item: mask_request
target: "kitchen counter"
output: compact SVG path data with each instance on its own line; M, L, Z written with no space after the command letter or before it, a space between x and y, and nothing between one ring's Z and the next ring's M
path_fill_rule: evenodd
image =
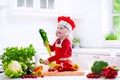
M27 78L23 80L57 80L55 79L60 80L110 80L110 79L99 78L97 79L88 79L86 76L87 73L88 75L88 72L91 72L86 70L85 71L84 70L85 74L84 76L46 76L43 78L39 77L41 78ZM115 54L120 55L120 49L105 49L91 48L75 48L77 49L73 49L73 54L78 54L76 53L85 54L111 54L112 56L112 53L116 53L114 54L117 55ZM22 80L21 78L9 79L6 75L5 77L4 73L0 73L0 80ZM46 57L47 54L49 56L46 51L45 52L41 52L39 53L40 57L42 57L42 58L45 57L46 59L47 55ZM112 79L111 80L120 80L120 71L119 74L117 77L118 78ZM42 54L42 56L40 55Z
M116 48L75 48L74 50L73 48L73 52L72 61L73 59L74 63L78 63L81 67L82 69L86 70L90 69L90 67L94 61L98 60L102 60L108 62L109 64L109 65L113 66L114 65L118 67L120 70L120 62L119 64L120 58L120 49Z
M94 79L88 79L86 76L86 74L90 71L85 71L85 75L83 76L44 76L44 78L38 77L40 78L28 78L24 79L25 80L57 80L55 79L60 80L120 80L120 74L116 77L118 78L112 79L106 79L102 78ZM23 79L19 78L9 79L6 75L5 77L4 73L0 73L0 80L23 80Z
M116 48L74 48L73 51L73 53L82 53L86 54L84 53L88 54L86 53L91 54L107 54L111 55L113 53L117 55L120 55L120 49Z

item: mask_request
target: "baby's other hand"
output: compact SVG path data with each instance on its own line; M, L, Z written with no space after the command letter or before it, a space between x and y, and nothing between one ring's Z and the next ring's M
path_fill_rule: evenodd
M48 45L44 43L42 44L46 47Z
M48 65L49 63L49 61L48 60L44 60L43 64Z

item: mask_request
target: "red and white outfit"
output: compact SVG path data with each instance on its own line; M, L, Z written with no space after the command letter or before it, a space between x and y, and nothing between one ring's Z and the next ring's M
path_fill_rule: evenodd
M63 63L63 62L67 60L67 62L72 55L72 50L71 43L69 39L66 39L62 40L58 38L51 47L51 44L50 47L51 51L55 51L55 55L48 58L48 61L51 62L56 61L57 64Z

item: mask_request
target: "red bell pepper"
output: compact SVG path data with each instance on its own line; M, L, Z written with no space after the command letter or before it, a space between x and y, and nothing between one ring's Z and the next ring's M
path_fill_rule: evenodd
M73 67L72 66L72 62L70 61L64 61L63 66Z

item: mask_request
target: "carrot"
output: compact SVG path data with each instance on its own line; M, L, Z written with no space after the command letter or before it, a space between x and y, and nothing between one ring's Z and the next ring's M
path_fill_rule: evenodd
M43 70L43 66L41 65L37 66L34 68L34 70L35 72L39 70Z

